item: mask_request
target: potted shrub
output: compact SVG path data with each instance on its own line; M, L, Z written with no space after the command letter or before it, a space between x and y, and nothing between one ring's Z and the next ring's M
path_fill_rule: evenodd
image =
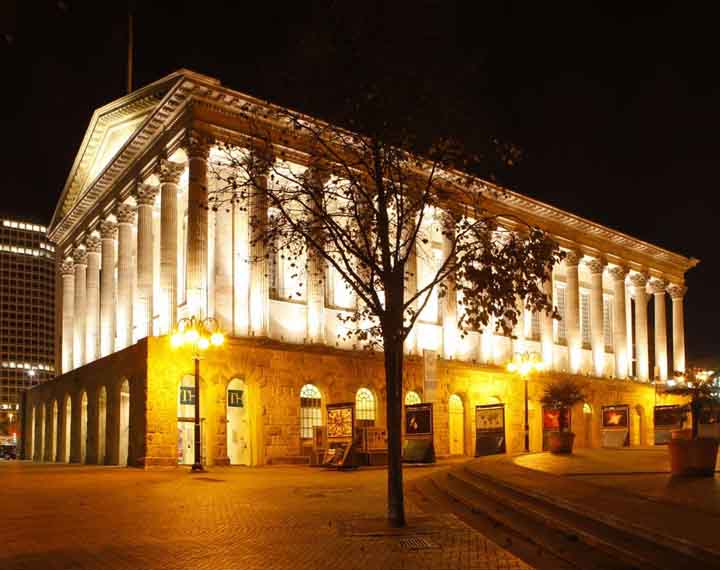
M672 475L693 476L714 476L718 450L718 439L711 437L700 437L699 432L700 418L705 408L717 406L720 401L719 394L719 389L715 382L715 376L711 373L697 369L689 369L684 375L677 373L681 378L681 382L665 389L665 393L680 396L688 397L690 401L684 406L685 412L690 412L692 429L687 433L683 430L674 434L668 445L671 463L671 471Z
M545 406L557 408L559 413L558 431L551 432L548 437L548 445L550 453L572 453L575 435L568 424L569 412L575 404L585 401L586 397L576 382L571 379L564 379L553 382L546 386L541 402Z

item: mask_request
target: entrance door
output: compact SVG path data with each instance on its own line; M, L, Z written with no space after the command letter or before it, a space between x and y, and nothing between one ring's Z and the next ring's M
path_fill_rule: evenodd
M462 399L456 394L452 394L449 399L449 421L450 455L464 455L464 409Z
M247 393L245 383L239 379L234 379L228 384L227 393L227 452L231 465L251 465L251 455L249 425L249 416L247 408Z
M194 463L194 409L195 397L194 378L191 376L184 376L181 382L178 393L178 464L191 465Z
M129 429L130 407L130 396L129 383L126 379L121 385L120 396L119 449L119 465L123 466L127 466L128 462L129 444Z

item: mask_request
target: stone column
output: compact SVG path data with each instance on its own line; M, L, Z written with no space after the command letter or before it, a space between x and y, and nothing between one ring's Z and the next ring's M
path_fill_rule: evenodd
M120 204L115 211L118 224L118 297L116 318L117 326L117 349L121 350L129 346L132 341L132 300L131 296L132 280L133 225L135 217L134 207L128 204Z
M61 340L62 346L62 373L66 373L73 369L74 327L74 304L75 300L74 283L74 263L71 257L60 263L60 270L62 281L62 336ZM46 426L49 424L46 419Z
M214 258L215 270L215 283L214 287L215 305L214 315L223 331L229 334L233 333L233 300L234 296L233 283L233 213L234 203L219 204L215 216L215 254Z
M140 322L137 324L139 329L138 338L152 336L153 331L152 320L154 312L153 283L154 250L153 243L154 238L153 231L153 206L158 193L158 188L147 184L139 184L136 193L138 217L137 240L137 281Z
M661 279L655 278L650 281L649 286L651 292L654 298L654 310L655 332L654 337L655 359L655 366L657 367L658 375L657 379L665 382L668 378L667 331L665 297L665 291L666 283Z
M188 202L187 274L187 301L191 314L199 316L207 316L208 312L208 193L207 162L209 151L209 144L204 135L193 131L187 138L187 151L189 162Z
M670 284L666 291L670 294L672 301L673 339L673 362L674 372L685 372L686 365L685 358L684 321L683 298L688 288L678 284Z
M603 273L605 265L605 261L601 259L593 259L588 262L587 266L591 274L590 313L591 341L594 370L595 376L602 377L604 373L605 357L603 306Z
M580 364L582 345L580 325L579 284L578 266L581 258L581 253L574 251L569 251L564 260L566 271L566 311L565 311L569 369L572 374L577 374L580 370Z
M258 170L252 177L255 186L251 191L248 208L248 216L250 227L250 336L268 336L269 330L269 289L265 239L268 217L267 190L267 173L270 165L261 159L256 159Z
M647 307L648 302L646 290L647 276L639 273L633 273L630 277L630 281L633 287L633 294L635 301L635 334L636 368L636 375L638 379L646 381L649 379L649 361L648 338Z
M161 211L160 230L161 237L160 252L160 265L161 313L160 334L168 333L175 326L177 319L177 281L178 259L178 208L177 204L178 184L185 165L162 159L160 163L160 174Z
M117 233L117 225L113 221L106 220L100 223L101 247L101 260L102 268L101 272L100 309L100 352L101 358L110 354L115 351L115 304L116 288L115 265L115 240Z
M85 362L88 363L97 359L99 354L99 306L100 284L100 261L101 241L99 237L92 235L86 239L85 245L87 253L86 294L86 307L85 322L86 326L85 335L86 342L85 347Z
M312 243L308 243L307 258L306 292L307 302L307 338L310 343L325 343L325 290L326 268L325 260ZM312 189L314 202L309 218L312 241L319 247L324 247L324 237L321 219L323 205L324 185L328 177L323 167L313 167L308 170L308 185Z
M457 302L457 290L454 275L451 275L445 280L446 292L445 296L440 299L440 304L443 338L443 356L446 360L455 358L458 348L458 325ZM452 253L453 245L455 241L455 222L449 215L444 217L443 222L442 233L443 261L447 260Z
M609 273L613 280L613 338L615 361L615 377L623 379L628 377L628 358L627 351L626 318L625 279L628 270L624 267L618 266L614 266L609 269Z
M74 302L74 336L73 355L74 367L79 368L85 364L85 325L86 303L86 285L87 253L84 247L79 247L74 250L73 255L75 265Z
M542 311L539 316L540 320L541 348L543 361L548 370L554 370L554 356L553 321L551 313ZM549 278L542 283L542 288L543 292L554 306L553 299L553 287L552 274Z

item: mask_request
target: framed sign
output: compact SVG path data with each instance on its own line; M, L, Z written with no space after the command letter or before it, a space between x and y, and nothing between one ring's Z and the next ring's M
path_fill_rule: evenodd
M602 427L606 429L628 429L629 425L629 407L626 405L620 405L618 406L606 406L602 408Z
M228 407L233 407L244 408L244 399L243 401L244 391L242 390L227 390L227 403Z
M345 403L343 404L335 404L327 406L327 436L329 440L346 439L353 439L354 409L354 403Z
M681 406L673 405L669 405L665 406L655 406L654 411L654 424L656 429L664 430L679 429L682 427L684 416L685 414Z
M557 408L543 407L543 431L560 431L561 427L561 419L564 426L569 429L571 424L571 412L570 408Z
M505 453L506 449L505 430L504 404L478 405L475 410L476 430L476 456L481 456Z
M433 411L432 404L429 403L413 404L405 406L405 434L407 437L420 436L432 436L433 432Z
M340 467L347 466L348 460L352 446L352 442L335 442L330 444L329 448L325 452L322 462L322 465L328 467Z
M195 386L180 386L180 405L195 405Z

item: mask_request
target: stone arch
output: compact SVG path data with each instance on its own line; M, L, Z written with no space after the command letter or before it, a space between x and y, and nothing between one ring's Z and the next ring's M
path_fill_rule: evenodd
M97 406L98 410L97 419L97 431L98 435L97 440L97 463L101 465L105 464L107 460L107 390L104 385L99 388L97 399Z
M404 399L404 405L412 405L422 403L422 399L417 391L412 390L408 390L405 394Z
M41 402L40 407L39 421L40 423L38 431L38 450L37 461L45 461L46 440L47 420L47 405Z
M449 427L449 443L451 455L465 455L465 405L461 395L454 393L449 396L448 403Z
M130 425L130 384L127 379L123 379L120 384L119 388L118 409L118 464L124 466L128 466Z
M177 464L192 465L195 461L195 378L194 373L185 373L179 377L176 386L177 423L178 435L177 445L178 451ZM200 452L203 465L209 460L207 441L208 441L208 426L206 420L208 416L208 404L207 389L208 385L201 376L200 381L200 393L201 448Z
M32 405L31 412L30 421L28 427L30 433L28 439L29 445L28 456L25 457L33 460L35 459L36 441L35 442L36 434L36 405Z
M226 439L227 453L230 465L252 465L253 445L251 418L248 399L249 395L247 383L242 379L236 377L227 382L226 393Z
M587 401L582 404L581 410L582 414L582 423L584 431L584 445L589 448L593 447L593 429L594 411L592 405Z
M62 458L57 460L67 463L70 462L71 453L72 431L72 399L69 393L64 396L63 413L63 430L61 439L62 445Z
M631 414L633 419L631 429L631 443L641 446L645 445L647 441L647 418L643 406L639 404L632 408L633 413Z
M80 415L79 436L80 452L79 457L80 463L85 464L87 461L88 423L88 398L86 389L81 391L80 398Z
M51 429L49 430L50 442L50 450L49 448L50 455L48 460L54 462L59 460L58 453L58 440L59 436L58 423L58 400L53 398L51 412Z

